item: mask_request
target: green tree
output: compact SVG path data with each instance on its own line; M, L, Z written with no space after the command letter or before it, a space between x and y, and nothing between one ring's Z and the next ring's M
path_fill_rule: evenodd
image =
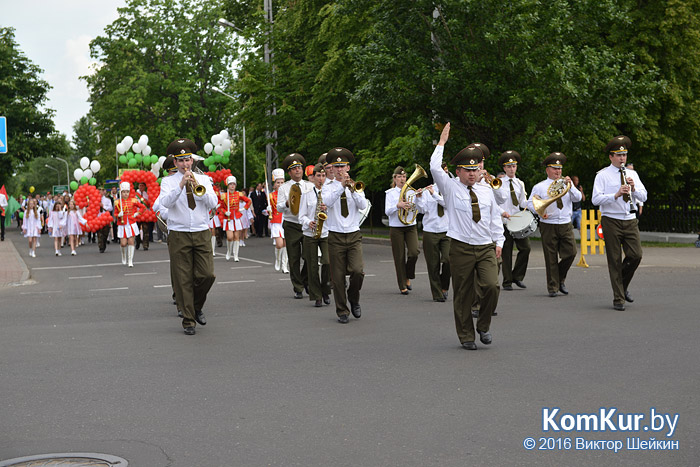
M0 184L6 184L12 193L16 184L11 179L14 173L26 170L26 165L33 158L40 155L54 153L62 148L53 145L61 140L56 136L50 137L54 133L53 110L43 108L47 98L47 93L50 88L49 84L39 77L42 70L30 61L21 51L15 39L13 28L0 27L0 100L0 113L7 118L8 135L8 152L0 157Z

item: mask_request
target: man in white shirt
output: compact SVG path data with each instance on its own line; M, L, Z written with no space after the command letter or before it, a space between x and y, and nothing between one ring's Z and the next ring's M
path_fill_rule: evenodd
M605 247L610 279L613 291L613 309L621 311L625 309L624 302L634 301L628 291L628 287L642 258L642 252L638 224L633 208L636 202L647 202L647 192L637 173L633 170L625 170L624 167L631 142L627 136L619 136L611 139L606 148L611 164L597 173L594 183L592 199L593 204L600 207L602 216L601 223L605 240ZM623 261L622 256L623 249L625 256Z
M527 195L524 184L521 180L516 177L517 169L522 157L515 151L510 150L505 152L499 157L498 164L503 167L506 176L501 179L502 183L500 188L495 190L494 194L500 207L511 216L527 208ZM521 288L527 288L523 282L527 269L530 251L530 243L528 238L515 239L506 227L504 231L505 239L502 258L503 262L503 280L502 285L504 290L513 290L512 283ZM512 257L514 243L518 247L518 252L514 267Z
M423 229L422 244L433 301L440 302L445 302L447 298L451 276L449 259L450 239L447 235L449 220L445 207L444 199L436 185L430 185L424 189L422 195L416 199L419 212L423 213L422 224ZM443 170L447 170L444 164Z
M542 240L542 245L545 261L548 293L550 297L556 297L559 291L565 295L569 294L565 284L566 276L575 258L577 251L572 222L572 204L583 199L580 191L572 187L571 179L567 176L563 179L570 188L566 194L548 206L540 220L539 227ZM527 207L536 214L533 199L550 199L548 191L553 182L562 178L562 169L566 159L565 155L560 152L553 152L544 160L545 170L548 178L534 186Z
M354 163L354 155L348 149L337 147L327 152L326 161L332 163L335 179L325 184L322 191L323 200L329 210L327 222L329 231L328 243L331 272L331 282L338 320L342 324L348 324L350 312L357 319L361 318L360 292L364 278L362 248L362 236L359 225L361 210L368 207L364 192L351 189L354 183L349 176L350 164ZM345 277L349 273L349 285L347 291Z
M183 314L182 325L186 335L194 335L196 323L205 326L206 320L202 309L209 291L215 280L213 259L208 222L209 218L209 211L217 206L218 200L208 176L193 173L191 169L193 162L192 156L197 150L195 143L188 139L181 138L174 141L167 147L167 154L175 158L174 162L178 172L162 179L159 203L168 210L168 248L170 257L172 280L178 308ZM193 187L196 183L206 188L203 196L194 196Z
M323 302L329 306L331 289L330 280L330 269L328 255L328 227L325 221L327 219L326 208L323 202L322 191L326 179L324 166L318 163L313 169L311 180L314 185L313 190L302 195L299 213L299 219L302 223L303 235L303 248L305 256L305 264L307 268L309 299L315 302L314 306L321 307ZM319 276L319 260L321 264L321 270Z
M401 294L407 295L412 287L410 281L415 278L415 267L419 254L418 238L416 220L417 208L416 199L420 194L411 188L413 200L400 199L400 194L406 182L406 173L403 167L397 165L392 176L392 188L385 191L385 213L389 218L390 238L398 286ZM404 213L403 222L398 213Z
M456 178L450 178L441 168L444 148L449 136L450 124L444 126L439 142L431 156L430 167L432 176L444 198L449 224L447 235L451 240L450 249L450 264L454 293L454 314L456 331L461 344L466 350L476 350L474 325L471 310L476 291L475 282L483 294L476 329L483 344L491 344L490 322L498 302L498 259L501 255L504 239L501 213L490 187L477 183L480 176L479 164L483 159L483 151L476 147L463 148L450 162L456 166Z
M303 179L304 174L305 158L300 154L294 153L287 156L282 163L282 169L288 172L291 178L278 189L277 210L283 214L283 227L289 264L290 278L294 292L294 298L299 299L303 298L303 290L308 287L308 280L306 266L302 269L301 262L303 255L303 238L302 227L298 217L299 204L302 195L313 189L313 184ZM290 194L296 191L298 198L297 203L289 203Z

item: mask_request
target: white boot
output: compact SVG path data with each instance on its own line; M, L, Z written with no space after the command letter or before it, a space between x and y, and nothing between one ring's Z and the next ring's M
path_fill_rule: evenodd
M128 267L133 267L133 260L135 249L135 245L129 245L127 246L128 250L128 254L127 252L128 260Z
M282 250L275 247L275 263L274 267L276 271L280 271L281 263L281 256Z
M121 254L122 264L125 265L127 264L127 248L126 246L122 246L121 249Z
M285 246L282 250L282 256L281 265L282 271L283 273L287 274L289 273L288 266L288 259L287 250Z
M239 253L240 242L238 241L234 241L233 244L233 257L235 262L239 262L238 251Z
M216 244L216 237L214 236L211 237L211 241L213 256L216 256L215 248Z
M229 261L231 257L231 253L232 249L233 241L226 240L226 260Z

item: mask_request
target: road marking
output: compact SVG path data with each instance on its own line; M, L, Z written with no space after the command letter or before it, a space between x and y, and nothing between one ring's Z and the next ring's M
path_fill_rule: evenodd
M120 262L118 263L105 263L82 265L62 266L44 267L32 268L32 270L57 270L79 268L89 268L111 266L125 266ZM136 265L143 264L169 263L170 260L156 260L152 261L139 261Z
M374 277L377 275L373 274L365 274L364 278L365 277Z
M381 260L378 262L383 263L392 263L395 261L393 260Z
M108 288L94 289L90 289L88 290L92 292L95 291L106 291L123 290L127 290L130 288L126 287L120 287L116 288Z
M217 286L219 284L227 284L244 283L248 283L255 282L255 280L242 280L238 281L227 281L217 282Z
M128 276L147 275L157 274L157 272L143 272L141 273L126 273L123 275Z
M58 293L62 293L62 291L42 291L38 292L21 292L21 295L37 294L41 294Z
M155 285L152 287L156 288L160 288L171 287L171 285Z
M258 268L262 268L262 266L239 266L237 267L235 266L230 268L234 270L239 269L243 269Z
M271 265L274 263L262 261L245 258L240 257L239 259L243 260L244 261L248 261L260 264L267 265Z
M86 279L97 278L101 278L104 276L100 275L96 275L94 276L81 276L69 277L69 280Z

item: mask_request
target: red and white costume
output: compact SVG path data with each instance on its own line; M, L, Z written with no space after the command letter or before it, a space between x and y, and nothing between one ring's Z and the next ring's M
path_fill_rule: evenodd
M243 214L241 211L241 201L245 203L245 209L248 209L252 203L251 199L237 191L232 193L227 190L226 192L219 195L219 217L222 222L224 231L239 231L244 229L243 222L242 224Z
M134 237L140 233L137 223L138 217L134 217L138 212L140 217L145 211L146 207L134 197L131 197L127 199L119 199L115 201L114 212L114 216L118 226L118 238L127 238ZM123 215L119 216L121 212Z
M282 226L283 220L283 213L277 210L277 198L279 192L275 191L270 194L271 211L270 220L270 229L272 238L285 238L284 231Z

